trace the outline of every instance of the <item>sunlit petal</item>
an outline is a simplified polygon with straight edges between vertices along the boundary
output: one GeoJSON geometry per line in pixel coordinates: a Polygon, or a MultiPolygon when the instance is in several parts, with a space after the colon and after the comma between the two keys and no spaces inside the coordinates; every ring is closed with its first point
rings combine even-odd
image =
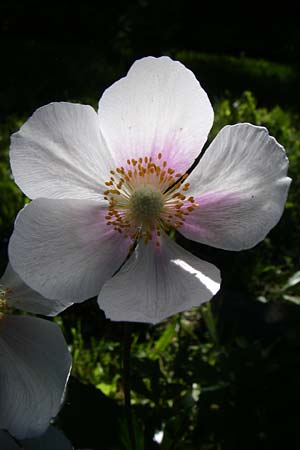
{"type": "Polygon", "coordinates": [[[156,323],[176,313],[204,303],[211,299],[220,288],[220,274],[218,269],[213,265],[198,258],[185,250],[167,237],[162,240],[159,248],[150,243],[146,245],[141,242],[134,253],[118,273],[105,284],[99,296],[99,304],[109,319],[120,321],[131,321],[156,323]]]}
{"type": "Polygon", "coordinates": [[[26,121],[19,131],[12,136],[10,150],[10,159],[13,175],[17,184],[29,198],[45,197],[52,198],[99,198],[99,193],[103,191],[105,177],[109,167],[107,160],[108,154],[105,144],[101,135],[96,112],[91,106],[68,103],[52,103],[36,110],[34,114],[26,121]]]}
{"type": "Polygon", "coordinates": [[[9,247],[10,262],[13,268],[20,276],[26,284],[46,297],[62,300],[70,298],[80,302],[98,294],[104,282],[114,274],[126,257],[128,251],[129,243],[120,235],[106,225],[104,220],[105,212],[101,203],[90,200],[74,200],[38,199],[33,201],[20,212],[16,221],[14,232],[10,240],[9,247]]]}
{"type": "Polygon", "coordinates": [[[179,62],[166,57],[146,57],[135,62],[126,76],[115,83],[105,91],[99,102],[99,115],[101,130],[117,166],[125,163],[128,158],[152,157],[161,151],[163,159],[178,172],[184,173],[190,166],[201,150],[206,140],[213,122],[213,112],[209,99],[192,72],[179,62]]]}
{"type": "Polygon", "coordinates": [[[195,202],[199,205],[186,219],[179,231],[186,237],[212,246],[230,250],[239,250],[252,247],[262,240],[267,234],[278,222],[282,214],[291,180],[287,177],[288,161],[284,149],[270,136],[265,128],[258,127],[245,123],[223,128],[212,143],[189,178],[190,186],[190,194],[194,195],[195,202]]]}

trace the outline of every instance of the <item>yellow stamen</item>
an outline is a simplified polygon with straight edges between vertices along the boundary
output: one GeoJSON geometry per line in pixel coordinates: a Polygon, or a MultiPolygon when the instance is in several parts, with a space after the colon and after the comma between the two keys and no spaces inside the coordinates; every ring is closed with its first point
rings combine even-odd
{"type": "Polygon", "coordinates": [[[168,163],[163,157],[163,153],[159,152],[156,157],[154,163],[151,156],[141,156],[137,158],[127,158],[126,170],[122,165],[110,171],[110,179],[104,183],[110,188],[103,192],[104,198],[108,203],[108,209],[105,218],[107,225],[112,226],[115,231],[132,240],[143,239],[146,244],[152,240],[156,246],[160,246],[159,238],[162,230],[167,233],[171,227],[178,228],[183,225],[186,217],[199,206],[193,196],[186,197],[185,193],[190,187],[190,183],[185,182],[188,174],[176,173],[174,168],[168,167],[168,163]]]}

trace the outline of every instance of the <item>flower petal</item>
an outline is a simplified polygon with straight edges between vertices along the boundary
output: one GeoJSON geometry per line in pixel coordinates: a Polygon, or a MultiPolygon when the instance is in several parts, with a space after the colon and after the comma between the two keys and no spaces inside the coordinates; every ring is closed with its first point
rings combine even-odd
{"type": "Polygon", "coordinates": [[[6,431],[1,431],[0,429],[0,448],[4,450],[20,450],[20,448],[14,440],[6,431]]]}
{"type": "Polygon", "coordinates": [[[10,156],[12,171],[16,182],[23,192],[30,198],[44,197],[53,198],[99,198],[99,194],[103,191],[108,172],[106,159],[108,154],[101,134],[97,114],[91,106],[67,103],[52,103],[38,109],[34,113],[11,139],[10,156]]]}
{"type": "Polygon", "coordinates": [[[278,222],[282,214],[291,179],[287,177],[288,161],[284,149],[274,138],[269,136],[268,131],[264,128],[245,123],[223,128],[209,147],[189,178],[190,186],[189,195],[194,195],[195,201],[199,206],[186,219],[186,223],[178,230],[186,237],[212,246],[229,250],[240,250],[252,247],[265,238],[267,234],[278,222]]]}
{"type": "Polygon", "coordinates": [[[60,408],[71,366],[71,359],[67,345],[59,328],[56,324],[45,320],[27,316],[3,316],[0,321],[0,396],[1,400],[0,419],[0,429],[6,429],[14,436],[19,439],[41,435],[48,427],[50,419],[56,415],[60,408]]]}
{"type": "Polygon", "coordinates": [[[15,228],[9,244],[10,261],[13,268],[27,285],[47,298],[61,300],[70,298],[74,301],[82,301],[98,294],[104,282],[114,274],[127,256],[129,245],[129,241],[105,224],[105,218],[106,210],[101,203],[92,200],[42,199],[36,199],[26,206],[19,214],[15,223],[15,228]]]}
{"type": "Polygon", "coordinates": [[[12,268],[9,263],[0,281],[0,287],[6,289],[5,298],[8,303],[8,306],[20,309],[31,313],[49,316],[55,316],[73,304],[73,302],[68,300],[63,301],[53,300],[49,300],[42,296],[37,292],[33,290],[26,285],[12,268]]]}
{"type": "Polygon", "coordinates": [[[52,426],[51,425],[43,435],[38,438],[22,440],[22,444],[25,450],[72,450],[73,448],[70,442],[63,433],[63,432],[52,426]]]}
{"type": "Polygon", "coordinates": [[[204,145],[213,122],[213,112],[209,99],[192,72],[186,68],[179,62],[166,57],[155,58],[147,57],[135,62],[126,76],[115,83],[105,91],[99,102],[99,114],[101,130],[117,166],[126,164],[127,158],[137,158],[152,155],[153,160],[160,151],[166,161],[178,172],[185,172],[192,164],[204,145]]]}
{"type": "Polygon", "coordinates": [[[108,318],[117,321],[124,321],[157,323],[176,313],[201,304],[210,300],[220,287],[220,274],[218,269],[210,263],[201,260],[182,248],[166,236],[162,241],[160,249],[151,244],[140,242],[134,253],[117,274],[105,284],[99,295],[98,302],[108,318]]]}

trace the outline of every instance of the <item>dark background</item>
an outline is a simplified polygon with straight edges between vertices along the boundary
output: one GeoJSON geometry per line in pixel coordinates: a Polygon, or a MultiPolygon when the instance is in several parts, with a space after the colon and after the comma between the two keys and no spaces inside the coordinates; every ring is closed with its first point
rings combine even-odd
{"type": "MultiPolygon", "coordinates": [[[[256,87],[268,102],[279,99],[286,103],[299,104],[299,86],[298,82],[300,46],[298,15],[293,7],[270,7],[262,2],[232,5],[228,2],[206,6],[207,2],[175,0],[171,2],[155,0],[96,2],[92,4],[71,2],[10,2],[3,0],[0,7],[1,70],[0,75],[0,116],[18,112],[30,112],[40,105],[55,100],[100,96],[103,89],[124,72],[136,58],[147,55],[175,54],[182,50],[210,54],[255,57],[291,65],[295,70],[287,82],[272,87],[269,82],[257,87],[258,80],[247,80],[250,88],[256,87]]],[[[245,89],[245,81],[236,75],[230,76],[232,68],[229,62],[212,60],[203,65],[201,80],[212,95],[222,93],[226,88],[237,93],[245,89]]]]}

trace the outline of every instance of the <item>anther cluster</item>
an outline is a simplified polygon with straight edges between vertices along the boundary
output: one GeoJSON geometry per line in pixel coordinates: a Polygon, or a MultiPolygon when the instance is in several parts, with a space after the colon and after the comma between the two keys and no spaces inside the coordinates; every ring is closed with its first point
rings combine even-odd
{"type": "Polygon", "coordinates": [[[187,197],[186,193],[191,185],[186,182],[187,174],[176,173],[174,169],[168,166],[167,161],[162,158],[162,153],[158,153],[155,157],[143,157],[128,159],[125,165],[110,171],[110,179],[105,183],[108,189],[104,191],[104,199],[108,201],[108,211],[105,217],[107,225],[112,226],[116,232],[124,234],[125,239],[129,237],[134,241],[143,238],[146,244],[151,240],[155,240],[156,245],[160,246],[161,231],[167,231],[171,228],[178,228],[183,225],[186,216],[199,206],[195,201],[193,196],[187,197]]]}

